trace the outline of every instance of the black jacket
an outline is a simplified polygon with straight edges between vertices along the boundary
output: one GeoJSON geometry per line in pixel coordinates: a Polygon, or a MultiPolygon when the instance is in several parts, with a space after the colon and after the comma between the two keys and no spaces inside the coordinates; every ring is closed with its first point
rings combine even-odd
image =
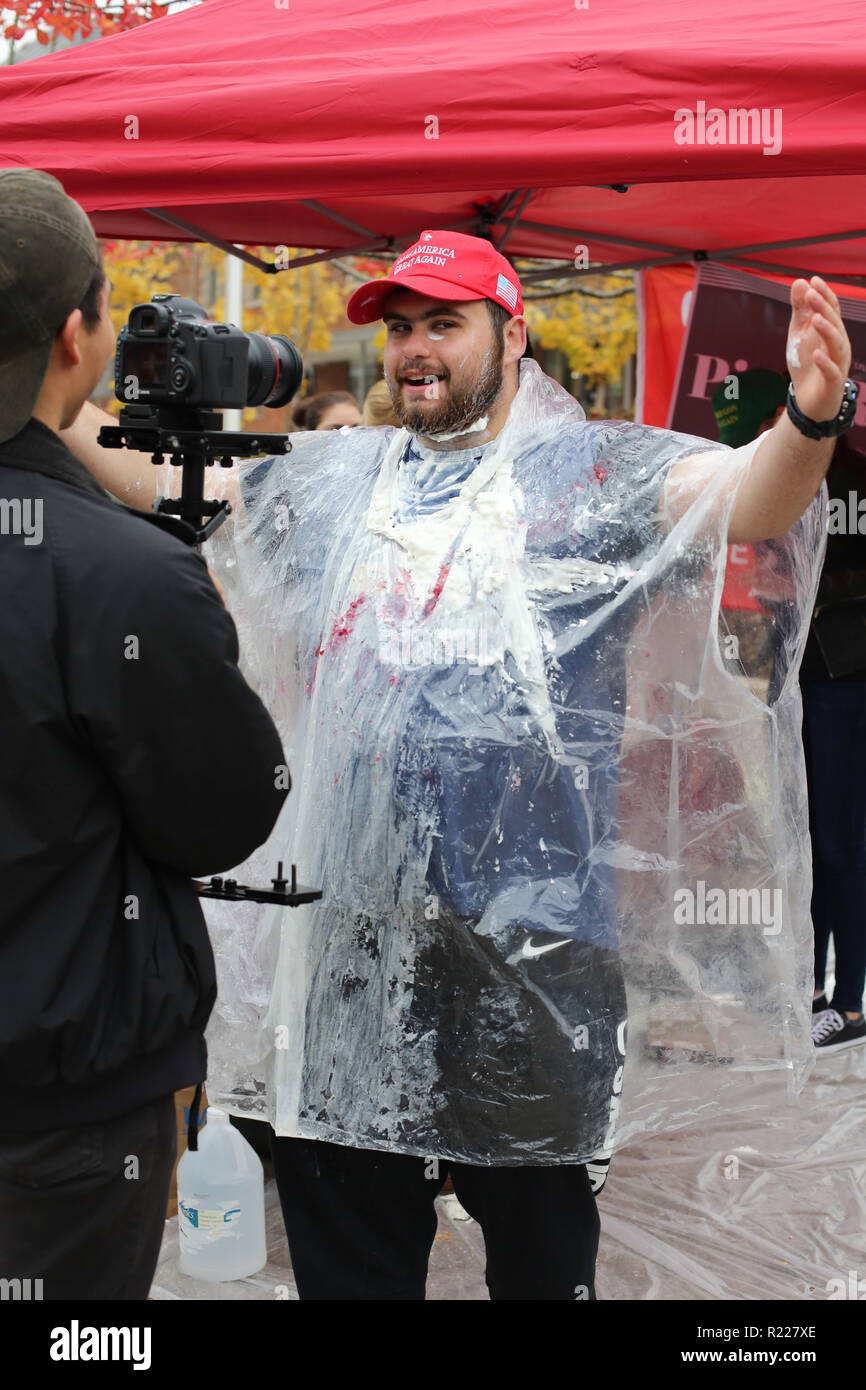
{"type": "Polygon", "coordinates": [[[842,501],[846,522],[849,522],[850,492],[855,494],[854,504],[857,529],[840,531],[831,525],[828,534],[826,553],[819,583],[815,609],[799,673],[802,680],[829,679],[831,674],[818,637],[817,622],[821,621],[824,641],[830,636],[821,612],[833,609],[831,650],[842,656],[841,667],[846,673],[839,680],[866,680],[866,604],[851,603],[851,599],[866,596],[866,536],[858,529],[862,518],[857,511],[857,502],[866,497],[866,456],[852,447],[846,435],[838,439],[826,478],[830,502],[842,501]]]}
{"type": "Polygon", "coordinates": [[[237,634],[198,554],[165,529],[162,519],[122,507],[109,497],[51,430],[33,419],[0,452],[0,1131],[49,1130],[108,1119],[205,1078],[204,1028],[217,995],[213,957],[192,876],[219,872],[238,864],[268,837],[287,793],[274,785],[285,755],[270,715],[239,672],[237,634]]]}

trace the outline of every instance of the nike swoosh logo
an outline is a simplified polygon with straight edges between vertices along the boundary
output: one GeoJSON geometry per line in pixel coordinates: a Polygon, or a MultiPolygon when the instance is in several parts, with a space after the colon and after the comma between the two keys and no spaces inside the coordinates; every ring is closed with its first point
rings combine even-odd
{"type": "Polygon", "coordinates": [[[531,938],[527,938],[523,946],[521,954],[524,958],[534,957],[556,948],[568,942],[570,937],[563,941],[557,941],[543,946],[537,947],[532,946],[531,942],[531,938]]]}

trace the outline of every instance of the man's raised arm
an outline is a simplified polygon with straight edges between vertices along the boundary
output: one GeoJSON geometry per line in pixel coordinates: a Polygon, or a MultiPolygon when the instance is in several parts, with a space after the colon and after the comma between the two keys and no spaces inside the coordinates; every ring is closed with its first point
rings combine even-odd
{"type": "MultiPolygon", "coordinates": [[[[754,452],[745,477],[740,482],[728,529],[729,543],[753,542],[783,536],[805,511],[821,486],[833,455],[835,438],[813,440],[802,434],[785,413],[761,438],[756,449],[753,443],[742,447],[754,452]]],[[[851,346],[842,321],[837,298],[822,279],[814,275],[811,280],[797,279],[791,287],[792,315],[788,338],[787,360],[799,411],[809,419],[820,423],[831,420],[839,413],[851,361],[851,346]]],[[[697,498],[716,470],[729,458],[727,451],[723,457],[708,453],[682,459],[672,468],[663,493],[662,511],[669,524],[674,524],[697,498]]]]}
{"type": "Polygon", "coordinates": [[[159,473],[147,454],[127,449],[107,449],[97,443],[98,430],[105,425],[117,426],[117,419],[90,402],[86,401],[71,427],[61,432],[60,437],[74,456],[87,467],[101,485],[125,505],[149,512],[158,493],[159,473]]]}

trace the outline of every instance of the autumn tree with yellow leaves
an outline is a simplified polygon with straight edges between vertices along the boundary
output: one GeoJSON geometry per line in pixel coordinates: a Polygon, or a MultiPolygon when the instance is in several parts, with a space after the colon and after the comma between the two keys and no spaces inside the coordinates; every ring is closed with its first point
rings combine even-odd
{"type": "Polygon", "coordinates": [[[52,50],[58,37],[71,40],[106,36],[134,28],[172,12],[176,7],[175,0],[5,0],[0,9],[3,36],[9,43],[7,62],[14,63],[16,44],[32,34],[40,45],[52,50]]]}
{"type": "MultiPolygon", "coordinates": [[[[135,304],[148,301],[154,293],[176,292],[197,302],[218,322],[225,317],[224,279],[225,259],[223,252],[207,245],[103,240],[105,270],[112,283],[111,315],[116,332],[122,328],[135,304]]],[[[269,274],[245,264],[243,326],[246,331],[288,335],[302,353],[328,350],[334,329],[345,322],[345,301],[352,286],[341,271],[325,262],[269,274]]],[[[274,248],[253,246],[248,249],[267,264],[274,263],[274,248]]],[[[287,250],[284,260],[306,253],[287,250]]],[[[244,419],[254,419],[257,412],[247,411],[244,419]]]]}
{"type": "Polygon", "coordinates": [[[592,384],[618,380],[625,364],[637,349],[637,314],[633,278],[630,272],[582,277],[576,285],[573,280],[552,286],[549,296],[530,289],[524,293],[525,314],[534,342],[543,347],[563,351],[573,374],[586,376],[592,384]]]}
{"type": "MultiPolygon", "coordinates": [[[[153,293],[177,292],[200,303],[216,321],[224,318],[224,253],[206,245],[103,241],[106,270],[113,284],[112,315],[117,330],[124,324],[133,305],[150,299],[153,293]]],[[[341,272],[324,262],[269,274],[245,264],[244,271],[244,328],[249,331],[287,334],[304,351],[328,350],[333,329],[344,321],[347,283],[341,272]]],[[[274,263],[273,248],[250,246],[248,250],[266,263],[274,263]]],[[[305,254],[288,250],[287,258],[305,254]]]]}

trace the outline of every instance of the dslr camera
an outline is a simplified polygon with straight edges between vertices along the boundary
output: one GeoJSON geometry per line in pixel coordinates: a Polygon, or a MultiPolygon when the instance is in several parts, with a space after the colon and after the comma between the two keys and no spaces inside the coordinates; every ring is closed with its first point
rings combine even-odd
{"type": "Polygon", "coordinates": [[[153,464],[162,465],[166,457],[183,469],[181,498],[158,498],[154,510],[178,519],[177,535],[191,544],[202,544],[230,513],[230,505],[203,497],[205,470],[218,462],[223,467],[231,467],[235,458],[286,454],[291,447],[285,435],[223,431],[221,409],[284,405],[296,394],[302,382],[303,363],[296,345],[286,336],[245,332],[236,326],[211,321],[202,305],[173,293],[164,293],[134,307],[119,335],[115,357],[115,396],[124,403],[117,426],[102,426],[97,441],[107,448],[125,448],[151,453],[153,464]]]}
{"type": "MultiPolygon", "coordinates": [[[[102,446],[151,452],[153,464],[162,466],[166,454],[183,472],[180,498],[158,498],[153,508],[181,540],[200,547],[230,514],[230,503],[203,497],[205,470],[216,463],[229,468],[235,459],[264,454],[283,455],[291,450],[286,435],[223,432],[221,409],[284,405],[299,391],[304,367],[296,345],[285,336],[248,333],[233,325],[211,322],[201,305],[173,293],[164,293],[134,307],[119,335],[115,358],[115,395],[124,403],[117,426],[102,426],[97,437],[102,446]]],[[[322,898],[322,890],[298,886],[295,865],[288,880],[280,861],[271,888],[261,889],[214,876],[208,885],[198,885],[199,896],[234,901],[253,901],[295,906],[322,898]]],[[[195,1119],[200,1098],[200,1087],[191,1108],[190,1148],[195,1148],[195,1119]]]]}
{"type": "Polygon", "coordinates": [[[149,303],[135,305],[119,335],[115,361],[115,394],[124,404],[137,403],[155,406],[203,408],[214,410],[252,406],[282,407],[299,391],[304,371],[297,346],[286,336],[249,333],[231,324],[212,322],[201,305],[173,293],[155,294],[149,303]]]}

